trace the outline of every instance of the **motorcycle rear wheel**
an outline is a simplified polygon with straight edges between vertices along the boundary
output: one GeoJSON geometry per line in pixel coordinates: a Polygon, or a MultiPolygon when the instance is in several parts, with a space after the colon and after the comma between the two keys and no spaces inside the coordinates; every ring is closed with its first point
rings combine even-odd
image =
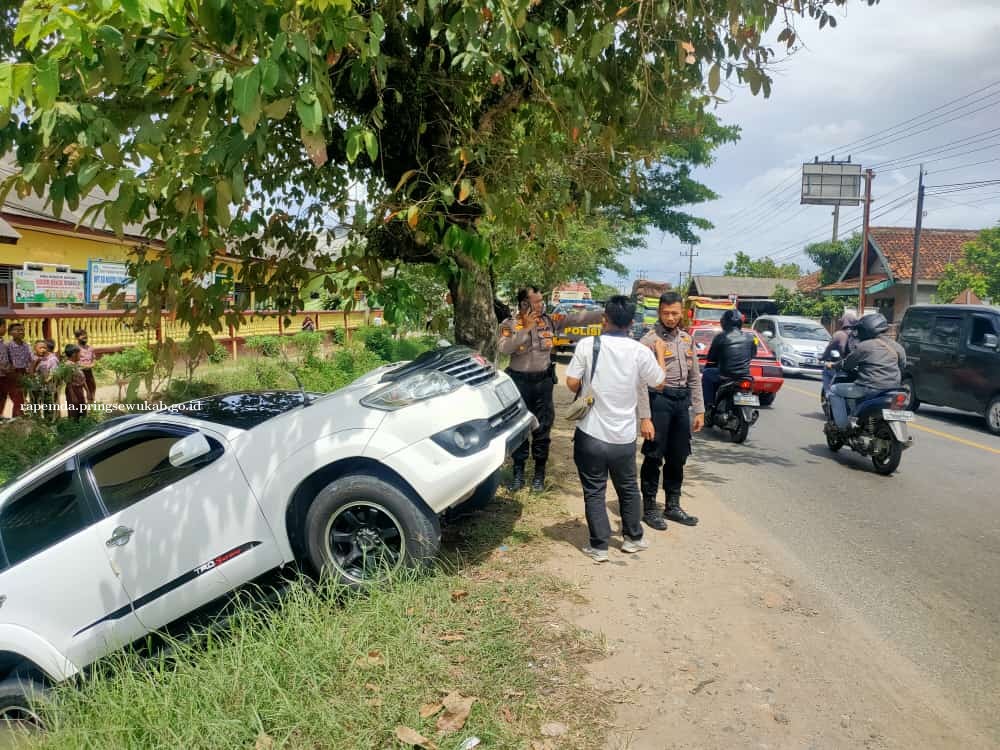
{"type": "Polygon", "coordinates": [[[889,446],[888,453],[880,455],[872,455],[871,459],[875,470],[878,474],[885,476],[892,474],[898,467],[900,463],[903,449],[902,445],[896,438],[889,425],[884,422],[880,422],[876,426],[874,433],[875,439],[887,441],[889,446]]]}
{"type": "Polygon", "coordinates": [[[741,413],[738,418],[740,422],[739,427],[730,431],[734,443],[740,444],[746,441],[750,427],[750,423],[745,420],[741,413]]]}
{"type": "Polygon", "coordinates": [[[835,453],[839,451],[844,445],[844,441],[829,431],[825,431],[825,435],[828,448],[835,453]]]}

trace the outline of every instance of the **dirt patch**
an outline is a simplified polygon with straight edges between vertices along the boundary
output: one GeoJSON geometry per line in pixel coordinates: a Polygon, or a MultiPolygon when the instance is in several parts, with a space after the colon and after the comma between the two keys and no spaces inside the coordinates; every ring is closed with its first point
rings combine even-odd
{"type": "MultiPolygon", "coordinates": [[[[556,423],[551,466],[559,468],[544,531],[551,553],[544,564],[547,570],[568,582],[577,596],[561,610],[570,623],[602,635],[608,655],[587,667],[595,687],[610,689],[615,709],[605,747],[609,750],[663,750],[670,748],[860,748],[878,750],[891,748],[992,747],[985,738],[968,729],[971,723],[886,642],[879,639],[857,617],[818,591],[770,536],[724,506],[707,485],[688,482],[684,504],[703,520],[696,529],[672,524],[667,532],[646,532],[653,548],[638,555],[624,556],[613,540],[610,563],[597,566],[578,551],[588,538],[571,455],[570,422],[556,423]]],[[[609,505],[614,527],[618,526],[615,498],[609,505]]]]}

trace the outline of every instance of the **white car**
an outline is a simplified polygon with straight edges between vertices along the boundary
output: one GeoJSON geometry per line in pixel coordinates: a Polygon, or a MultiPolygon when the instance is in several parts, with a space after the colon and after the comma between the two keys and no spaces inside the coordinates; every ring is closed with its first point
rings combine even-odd
{"type": "Polygon", "coordinates": [[[820,323],[808,318],[795,316],[762,315],[753,322],[753,330],[762,336],[779,361],[784,375],[822,374],[823,366],[821,357],[832,336],[820,323]]]}
{"type": "Polygon", "coordinates": [[[348,585],[361,586],[400,566],[424,564],[437,554],[440,539],[439,514],[464,503],[483,504],[493,497],[501,463],[538,423],[525,407],[513,382],[468,348],[452,347],[427,353],[412,362],[381,367],[344,388],[322,397],[297,391],[228,394],[137,416],[115,418],[0,489],[0,717],[22,711],[27,693],[72,676],[97,659],[179,619],[273,569],[298,561],[332,574],[348,585]]]}

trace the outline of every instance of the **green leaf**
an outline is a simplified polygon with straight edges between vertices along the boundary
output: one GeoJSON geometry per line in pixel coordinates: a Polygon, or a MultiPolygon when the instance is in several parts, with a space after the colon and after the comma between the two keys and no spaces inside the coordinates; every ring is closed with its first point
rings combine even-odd
{"type": "Polygon", "coordinates": [[[261,87],[264,94],[269,94],[273,92],[278,83],[280,74],[280,68],[278,64],[272,60],[265,60],[259,63],[261,83],[261,87]]]}
{"type": "Polygon", "coordinates": [[[304,128],[310,132],[316,133],[320,128],[322,121],[323,114],[322,109],[315,92],[311,88],[301,90],[296,105],[297,112],[304,128]]]}
{"type": "Polygon", "coordinates": [[[369,22],[370,24],[370,32],[375,39],[381,39],[385,30],[385,22],[381,15],[377,12],[372,14],[369,22]]]}
{"type": "Polygon", "coordinates": [[[712,67],[709,73],[708,82],[709,89],[713,95],[718,91],[721,81],[721,69],[719,64],[715,63],[712,67]]]}
{"type": "Polygon", "coordinates": [[[123,34],[117,29],[108,25],[103,25],[98,30],[98,36],[106,45],[117,48],[121,46],[123,42],[123,34]]]}
{"type": "Polygon", "coordinates": [[[361,145],[361,136],[357,129],[352,128],[348,134],[346,153],[349,163],[354,163],[360,153],[361,145]]]}
{"type": "Polygon", "coordinates": [[[100,162],[94,161],[88,161],[77,171],[77,182],[81,190],[85,190],[94,180],[101,168],[100,162]]]}
{"type": "Polygon", "coordinates": [[[313,163],[317,168],[321,167],[327,160],[327,146],[326,141],[321,132],[317,133],[310,132],[303,126],[300,133],[301,138],[309,156],[313,163]]]}
{"type": "Polygon", "coordinates": [[[0,63],[0,108],[9,109],[14,96],[13,87],[13,71],[12,64],[8,62],[0,63]]]}
{"type": "Polygon", "coordinates": [[[228,180],[223,179],[216,182],[216,218],[220,226],[226,228],[230,225],[231,217],[229,205],[232,201],[232,187],[228,180]]]}
{"type": "Polygon", "coordinates": [[[309,61],[311,57],[311,50],[309,40],[301,33],[296,33],[291,36],[294,49],[299,56],[305,61],[309,61]]]}
{"type": "Polygon", "coordinates": [[[257,66],[240,71],[235,77],[233,83],[233,100],[236,111],[242,115],[250,114],[255,108],[259,110],[260,102],[261,72],[257,66]]]}
{"type": "Polygon", "coordinates": [[[286,97],[272,102],[265,106],[263,110],[264,114],[269,118],[277,120],[282,120],[287,115],[291,108],[293,101],[292,97],[286,97]]]}
{"type": "Polygon", "coordinates": [[[375,133],[369,130],[364,130],[364,143],[367,154],[372,162],[376,161],[378,154],[378,142],[375,133]]]}
{"type": "Polygon", "coordinates": [[[576,34],[577,20],[574,12],[571,8],[567,13],[566,24],[566,32],[567,36],[571,37],[576,34]]]}
{"type": "Polygon", "coordinates": [[[36,98],[40,108],[45,109],[53,105],[59,92],[59,80],[58,69],[54,60],[48,58],[36,65],[36,98]]]}

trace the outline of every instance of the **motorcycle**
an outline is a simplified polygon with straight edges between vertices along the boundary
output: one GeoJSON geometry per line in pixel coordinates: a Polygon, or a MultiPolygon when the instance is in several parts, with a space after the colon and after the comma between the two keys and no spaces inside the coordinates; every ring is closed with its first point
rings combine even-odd
{"type": "MultiPolygon", "coordinates": [[[[846,445],[859,454],[871,458],[875,471],[882,476],[891,474],[898,468],[904,450],[912,445],[912,438],[909,434],[907,425],[914,419],[913,411],[904,410],[908,397],[907,392],[900,387],[865,396],[856,400],[848,399],[849,427],[843,430],[838,428],[833,418],[832,407],[824,392],[821,397],[825,417],[824,432],[829,450],[836,452],[846,445]]],[[[850,378],[842,373],[833,378],[833,385],[850,382],[850,378]]]]}
{"type": "Polygon", "coordinates": [[[715,403],[707,408],[705,418],[706,424],[730,432],[733,442],[742,443],[746,440],[751,426],[759,420],[759,396],[752,392],[753,378],[748,376],[743,378],[723,381],[718,388],[715,399],[715,403]]]}

